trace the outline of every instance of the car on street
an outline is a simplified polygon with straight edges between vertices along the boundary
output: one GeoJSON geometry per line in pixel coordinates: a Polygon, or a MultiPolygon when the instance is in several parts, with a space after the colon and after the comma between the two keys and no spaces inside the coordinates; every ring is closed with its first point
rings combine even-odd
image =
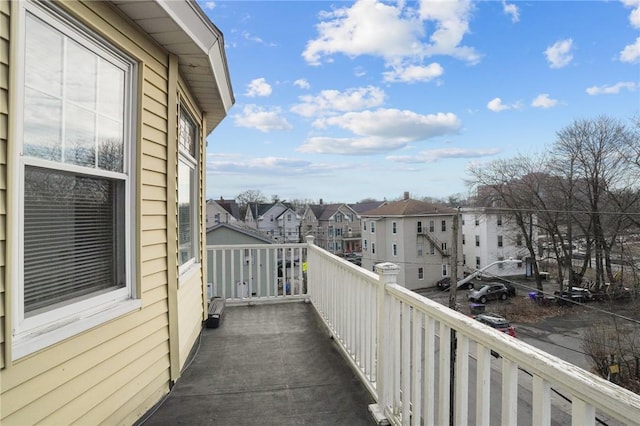
{"type": "Polygon", "coordinates": [[[510,322],[503,317],[497,314],[491,313],[483,313],[475,316],[474,318],[478,321],[495,329],[511,336],[516,337],[515,327],[510,324],[510,322]]]}
{"type": "Polygon", "coordinates": [[[578,287],[573,287],[569,290],[565,290],[561,292],[558,291],[554,292],[554,296],[556,296],[558,305],[564,305],[573,302],[578,303],[582,303],[594,300],[594,296],[589,289],[578,287]]]}
{"type": "MultiPolygon", "coordinates": [[[[437,281],[436,285],[440,290],[445,291],[450,289],[451,283],[451,278],[449,277],[445,277],[438,281],[437,281]]],[[[469,282],[463,284],[457,289],[472,289],[474,286],[473,282],[469,281],[469,282]]]]}
{"type": "Polygon", "coordinates": [[[482,285],[479,289],[470,291],[468,294],[468,299],[473,302],[478,302],[484,304],[490,300],[506,300],[510,294],[509,290],[505,284],[501,283],[491,283],[482,285]]]}

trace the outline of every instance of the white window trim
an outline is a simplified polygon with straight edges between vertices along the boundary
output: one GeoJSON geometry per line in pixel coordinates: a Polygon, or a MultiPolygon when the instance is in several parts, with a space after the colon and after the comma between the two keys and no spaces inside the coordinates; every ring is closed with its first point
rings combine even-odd
{"type": "MultiPolygon", "coordinates": [[[[135,206],[135,151],[133,147],[135,132],[135,123],[125,118],[134,116],[138,67],[136,62],[83,26],[74,23],[73,19],[58,9],[45,3],[37,5],[31,2],[17,2],[18,7],[17,14],[20,21],[19,28],[26,28],[27,12],[42,20],[98,55],[105,57],[126,69],[124,121],[125,146],[122,173],[92,169],[90,174],[99,178],[113,178],[124,180],[125,184],[125,254],[126,286],[94,296],[25,318],[24,305],[24,214],[24,182],[26,166],[39,166],[58,171],[67,171],[80,174],[88,172],[85,167],[22,156],[21,146],[13,152],[12,161],[15,166],[9,169],[11,188],[17,199],[11,211],[17,225],[17,231],[14,235],[15,241],[12,245],[16,250],[11,262],[16,275],[15,280],[17,284],[12,299],[12,359],[18,359],[106,322],[141,308],[141,299],[135,299],[136,255],[133,228],[136,223],[132,206],[135,206]]],[[[25,64],[26,34],[22,32],[16,38],[16,54],[14,72],[15,86],[13,103],[16,107],[12,119],[16,135],[20,141],[24,133],[23,118],[25,87],[25,64]]]]}
{"type": "MultiPolygon", "coordinates": [[[[193,257],[183,264],[179,266],[179,285],[183,282],[189,281],[190,276],[200,267],[199,248],[200,240],[200,236],[198,232],[198,214],[200,206],[198,181],[200,180],[200,171],[198,159],[192,156],[192,154],[185,149],[178,142],[179,155],[178,162],[178,166],[181,161],[194,169],[194,179],[191,189],[194,195],[194,204],[192,207],[192,215],[191,219],[192,227],[191,233],[193,248],[193,257]]],[[[201,133],[202,130],[194,115],[187,105],[183,103],[179,108],[180,114],[184,111],[196,128],[195,145],[195,155],[199,156],[200,151],[201,133]]],[[[273,221],[273,214],[270,219],[273,221]]],[[[181,120],[179,115],[178,120],[181,120]]]]}

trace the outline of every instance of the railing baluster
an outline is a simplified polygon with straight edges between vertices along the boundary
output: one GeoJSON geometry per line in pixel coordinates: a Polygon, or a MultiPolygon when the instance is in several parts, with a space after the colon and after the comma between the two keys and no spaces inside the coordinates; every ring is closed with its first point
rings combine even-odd
{"type": "Polygon", "coordinates": [[[424,356],[423,379],[424,387],[423,394],[424,420],[423,425],[431,425],[435,423],[436,378],[435,371],[435,320],[429,316],[425,316],[424,335],[424,343],[423,348],[424,356]]]}
{"type": "Polygon", "coordinates": [[[450,406],[450,371],[451,341],[450,328],[441,321],[439,331],[439,384],[438,397],[439,401],[438,414],[438,423],[441,425],[449,425],[450,414],[449,410],[450,406]]]}
{"type": "Polygon", "coordinates": [[[532,416],[533,424],[543,426],[551,424],[551,414],[550,407],[551,395],[549,383],[537,375],[534,375],[532,381],[533,385],[532,412],[533,410],[532,416]]]}
{"type": "Polygon", "coordinates": [[[455,401],[454,405],[455,413],[455,425],[468,425],[468,409],[469,367],[469,340],[466,336],[457,334],[456,339],[457,339],[456,350],[455,375],[455,401]]]}
{"type": "Polygon", "coordinates": [[[411,394],[412,411],[411,418],[411,425],[419,426],[421,421],[422,413],[422,399],[423,381],[422,356],[424,347],[423,342],[423,321],[424,315],[416,309],[413,309],[412,321],[413,325],[412,330],[412,345],[413,345],[411,365],[413,366],[410,376],[413,380],[413,384],[411,394]]]}
{"type": "Polygon", "coordinates": [[[485,426],[490,424],[490,385],[491,363],[491,350],[477,343],[476,348],[477,365],[476,390],[476,426],[485,426]]]}
{"type": "Polygon", "coordinates": [[[511,426],[517,424],[517,407],[518,391],[517,387],[518,379],[518,367],[516,363],[506,358],[503,358],[502,367],[502,426],[511,426]]]}
{"type": "Polygon", "coordinates": [[[410,413],[411,390],[410,386],[411,382],[411,334],[411,309],[409,305],[405,303],[402,303],[402,310],[401,312],[402,320],[401,341],[402,339],[401,360],[401,366],[400,370],[402,391],[401,395],[402,399],[402,421],[403,425],[409,425],[410,413]]]}
{"type": "Polygon", "coordinates": [[[572,426],[595,426],[595,409],[593,406],[586,403],[580,399],[574,396],[572,400],[572,426]]]}

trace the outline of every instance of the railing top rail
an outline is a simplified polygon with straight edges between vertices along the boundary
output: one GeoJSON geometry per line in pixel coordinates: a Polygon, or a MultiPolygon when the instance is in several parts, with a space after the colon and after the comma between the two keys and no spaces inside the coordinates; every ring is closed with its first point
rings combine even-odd
{"type": "Polygon", "coordinates": [[[271,244],[267,243],[261,244],[258,243],[254,244],[249,244],[242,243],[238,244],[214,245],[206,245],[206,250],[224,250],[233,249],[237,250],[242,249],[270,249],[293,248],[307,248],[310,246],[306,243],[277,243],[271,244]]]}
{"type": "Polygon", "coordinates": [[[558,383],[580,399],[617,418],[624,416],[629,424],[637,423],[640,410],[640,395],[619,387],[572,364],[547,353],[520,340],[515,339],[500,332],[489,329],[473,319],[396,284],[391,284],[385,289],[391,296],[441,322],[486,347],[498,349],[501,355],[515,362],[527,370],[551,383],[558,383]]]}
{"type": "Polygon", "coordinates": [[[363,275],[369,280],[378,282],[379,278],[378,274],[363,268],[352,263],[315,245],[310,245],[308,250],[315,250],[319,255],[323,256],[332,262],[337,263],[344,267],[349,269],[356,274],[363,275]]]}

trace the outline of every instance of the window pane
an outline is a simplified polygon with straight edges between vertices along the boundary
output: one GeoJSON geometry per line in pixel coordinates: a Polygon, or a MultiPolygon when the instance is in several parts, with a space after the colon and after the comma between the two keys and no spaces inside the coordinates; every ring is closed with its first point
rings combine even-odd
{"type": "Polygon", "coordinates": [[[97,59],[96,55],[80,45],[69,40],[66,51],[65,84],[65,95],[67,99],[77,105],[86,109],[92,110],[96,110],[97,63],[97,59]]]}
{"type": "Polygon", "coordinates": [[[95,114],[87,110],[83,109],[71,104],[67,104],[66,109],[64,152],[64,162],[89,167],[95,167],[95,114]]]}
{"type": "Polygon", "coordinates": [[[100,169],[118,172],[123,172],[123,163],[124,159],[123,152],[123,130],[122,123],[100,116],[98,124],[98,168],[100,169]]]}
{"type": "Polygon", "coordinates": [[[184,111],[181,111],[179,126],[179,143],[182,149],[189,153],[193,157],[195,157],[195,147],[196,127],[195,125],[186,114],[184,111]]]}
{"type": "Polygon", "coordinates": [[[194,169],[182,161],[179,161],[178,168],[178,217],[179,249],[179,261],[181,265],[194,257],[193,225],[195,193],[194,192],[194,185],[195,173],[194,169]]]}
{"type": "Polygon", "coordinates": [[[61,101],[36,90],[26,89],[25,94],[24,130],[23,151],[25,155],[41,158],[54,161],[61,161],[62,156],[61,143],[61,128],[62,106],[61,101]]]}
{"type": "Polygon", "coordinates": [[[99,60],[99,67],[98,98],[98,106],[100,114],[116,120],[121,121],[123,117],[124,109],[124,88],[125,74],[123,70],[104,60],[99,60]]]}
{"type": "Polygon", "coordinates": [[[56,304],[123,287],[126,283],[123,258],[124,248],[123,216],[117,213],[117,206],[123,204],[124,182],[99,178],[76,176],[70,173],[26,166],[25,171],[24,234],[24,297],[25,317],[54,308],[56,304]]]}
{"type": "Polygon", "coordinates": [[[27,14],[26,27],[25,82],[27,87],[33,88],[59,98],[62,94],[63,46],[63,37],[60,33],[33,16],[27,14]]]}

